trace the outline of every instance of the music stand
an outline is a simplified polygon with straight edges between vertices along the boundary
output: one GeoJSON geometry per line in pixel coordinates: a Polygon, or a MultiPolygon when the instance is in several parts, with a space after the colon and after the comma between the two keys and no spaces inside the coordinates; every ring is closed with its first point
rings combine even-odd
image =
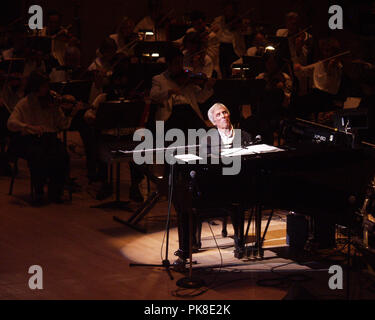
{"type": "Polygon", "coordinates": [[[120,209],[129,211],[133,211],[128,207],[129,201],[120,201],[120,167],[121,163],[125,158],[123,154],[119,153],[117,148],[123,148],[124,146],[120,138],[120,128],[138,128],[142,118],[145,105],[144,101],[132,100],[120,100],[118,101],[110,101],[100,104],[97,112],[95,125],[96,129],[103,130],[115,129],[117,132],[117,136],[114,140],[114,145],[108,149],[117,149],[117,150],[107,150],[105,157],[106,162],[111,164],[116,163],[116,197],[114,201],[95,206],[92,208],[113,209],[120,209]]]}
{"type": "Polygon", "coordinates": [[[278,55],[283,58],[289,60],[291,59],[291,56],[289,46],[289,42],[288,37],[287,37],[268,36],[267,39],[267,46],[272,46],[275,48],[278,55]]]}
{"type": "Polygon", "coordinates": [[[243,59],[243,64],[249,67],[248,75],[254,78],[265,71],[265,65],[263,57],[255,56],[244,56],[243,59]]]}
{"type": "Polygon", "coordinates": [[[165,41],[142,41],[137,43],[134,50],[137,57],[144,58],[144,57],[152,59],[157,59],[161,57],[165,57],[166,53],[168,49],[171,45],[171,42],[165,41]],[[158,56],[154,55],[152,54],[156,54],[157,52],[158,56]]]}

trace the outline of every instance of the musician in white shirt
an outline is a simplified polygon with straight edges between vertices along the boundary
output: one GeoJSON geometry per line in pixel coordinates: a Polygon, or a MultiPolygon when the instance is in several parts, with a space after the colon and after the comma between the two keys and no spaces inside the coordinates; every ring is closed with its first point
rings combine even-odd
{"type": "Polygon", "coordinates": [[[137,34],[133,33],[134,25],[134,21],[128,17],[124,17],[121,21],[117,29],[116,33],[110,35],[109,37],[114,40],[117,46],[117,52],[121,52],[128,56],[134,56],[134,47],[138,38],[137,34]]]}
{"type": "MultiPolygon", "coordinates": [[[[294,70],[297,77],[310,77],[312,84],[312,89],[311,93],[307,94],[300,104],[306,104],[305,109],[310,111],[308,105],[309,105],[313,108],[319,106],[323,106],[326,108],[339,107],[343,103],[339,102],[346,99],[340,96],[343,85],[343,66],[339,59],[330,59],[325,61],[319,61],[311,65],[306,66],[302,66],[299,64],[294,64],[294,70]]],[[[334,56],[339,53],[340,47],[339,42],[333,38],[319,40],[319,47],[323,60],[334,56]]]]}
{"type": "Polygon", "coordinates": [[[166,54],[167,70],[161,74],[152,78],[152,88],[150,92],[150,97],[154,103],[160,104],[160,106],[156,111],[155,120],[161,120],[166,121],[171,118],[172,113],[177,111],[178,106],[189,106],[188,110],[185,109],[185,115],[187,118],[178,119],[176,125],[183,127],[190,126],[193,128],[196,126],[205,127],[205,121],[198,104],[204,102],[213,95],[213,91],[214,79],[208,79],[202,89],[189,79],[188,75],[183,71],[183,56],[180,50],[173,46],[166,54]]]}
{"type": "Polygon", "coordinates": [[[143,31],[152,31],[154,35],[148,35],[144,34],[144,41],[167,41],[167,36],[165,28],[161,25],[165,22],[166,16],[161,16],[161,10],[162,8],[160,0],[149,0],[148,3],[149,15],[146,16],[138,22],[134,29],[134,33],[139,33],[143,31]]]}
{"type": "Polygon", "coordinates": [[[212,23],[211,30],[216,33],[216,38],[220,44],[219,55],[221,72],[224,79],[231,75],[231,64],[236,60],[244,55],[246,51],[246,47],[244,38],[240,31],[239,21],[237,21],[237,15],[238,9],[236,3],[231,0],[224,5],[224,15],[216,17],[212,23]]]}
{"type": "Polygon", "coordinates": [[[211,58],[206,53],[206,49],[201,39],[201,35],[196,32],[192,32],[187,34],[184,38],[184,50],[183,52],[184,56],[184,60],[183,64],[185,69],[192,71],[194,73],[202,73],[209,78],[211,78],[214,70],[214,66],[211,58]]]}
{"type": "Polygon", "coordinates": [[[300,18],[297,12],[289,12],[286,16],[286,29],[278,29],[276,33],[276,37],[284,37],[288,38],[289,45],[290,57],[293,63],[298,63],[305,66],[308,62],[309,55],[311,51],[312,37],[309,33],[305,32],[301,32],[300,23],[300,18]]]}
{"type": "Polygon", "coordinates": [[[213,32],[207,25],[206,21],[206,17],[204,13],[200,11],[193,11],[190,16],[192,27],[187,30],[185,35],[179,39],[173,42],[183,48],[183,42],[185,37],[190,33],[196,33],[200,34],[203,44],[207,50],[207,55],[212,61],[213,69],[216,73],[217,78],[220,79],[222,78],[220,69],[219,60],[219,47],[220,43],[216,37],[216,33],[213,32]]]}

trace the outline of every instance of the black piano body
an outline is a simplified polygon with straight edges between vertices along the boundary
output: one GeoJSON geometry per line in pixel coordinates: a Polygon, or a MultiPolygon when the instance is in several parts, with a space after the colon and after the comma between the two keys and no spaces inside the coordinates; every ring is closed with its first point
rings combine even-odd
{"type": "MultiPolygon", "coordinates": [[[[315,217],[322,217],[330,223],[345,225],[351,224],[353,219],[363,203],[368,186],[375,173],[375,159],[373,149],[354,149],[344,146],[329,144],[303,143],[305,144],[283,146],[284,151],[241,156],[241,170],[238,175],[228,176],[222,175],[222,164],[209,164],[205,165],[195,164],[177,164],[177,175],[179,180],[174,203],[180,220],[192,210],[196,212],[200,210],[231,208],[235,205],[239,208],[236,214],[243,215],[245,210],[254,207],[286,210],[315,217]]],[[[237,217],[237,237],[241,240],[239,245],[243,245],[243,217],[237,217]]]]}

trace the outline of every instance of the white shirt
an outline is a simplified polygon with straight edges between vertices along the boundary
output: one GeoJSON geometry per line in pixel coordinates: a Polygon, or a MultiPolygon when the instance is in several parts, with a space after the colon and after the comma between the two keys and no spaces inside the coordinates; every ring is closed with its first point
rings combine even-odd
{"type": "Polygon", "coordinates": [[[204,119],[199,107],[198,103],[202,103],[212,96],[213,90],[206,87],[202,89],[198,86],[191,84],[181,88],[170,78],[168,70],[161,74],[153,77],[152,82],[152,87],[150,93],[150,97],[153,102],[162,104],[162,107],[156,111],[155,120],[160,120],[165,121],[171,116],[173,105],[184,103],[189,104],[192,108],[203,121],[204,119]],[[182,96],[173,95],[169,97],[167,92],[171,89],[178,89],[182,91],[182,96]]]}
{"type": "MultiPolygon", "coordinates": [[[[208,27],[205,28],[208,34],[207,49],[207,54],[210,58],[212,62],[212,67],[217,73],[219,79],[221,79],[221,74],[219,60],[219,47],[220,43],[217,38],[215,33],[210,31],[208,27]]],[[[174,41],[177,45],[182,46],[183,42],[185,36],[182,37],[174,41]]],[[[194,32],[198,32],[197,31],[194,27],[187,29],[186,34],[194,32]]]]}
{"type": "Polygon", "coordinates": [[[231,131],[229,136],[228,136],[222,131],[218,129],[218,131],[220,135],[223,146],[224,149],[229,148],[232,146],[235,136],[235,130],[234,132],[233,127],[232,125],[231,131]]]}
{"type": "Polygon", "coordinates": [[[184,62],[183,60],[184,69],[188,69],[194,73],[204,73],[209,79],[210,77],[211,79],[214,68],[212,60],[208,55],[205,55],[203,64],[199,63],[198,65],[194,66],[193,65],[193,57],[189,56],[186,50],[182,53],[184,54],[184,62]]]}
{"type": "Polygon", "coordinates": [[[312,78],[312,87],[331,94],[335,96],[338,92],[341,84],[342,72],[342,65],[340,64],[333,69],[328,71],[328,62],[319,62],[310,66],[302,67],[302,70],[295,75],[301,77],[308,77],[312,78]]]}
{"type": "MultiPolygon", "coordinates": [[[[293,38],[288,39],[289,45],[289,49],[291,57],[291,59],[293,63],[297,63],[302,65],[306,65],[309,52],[309,48],[305,45],[303,45],[301,52],[301,54],[297,54],[295,46],[295,37],[291,37],[293,38]]],[[[289,33],[288,29],[278,29],[276,33],[277,38],[278,37],[288,37],[289,33]]],[[[305,36],[304,39],[305,41],[311,39],[312,37],[309,33],[305,32],[304,31],[305,36]]]]}
{"type": "Polygon", "coordinates": [[[57,132],[61,130],[69,128],[71,120],[71,118],[65,116],[60,107],[54,107],[42,108],[37,97],[32,94],[30,94],[19,101],[15,107],[8,120],[7,126],[9,130],[15,132],[22,131],[27,125],[42,126],[44,132],[57,132]]]}

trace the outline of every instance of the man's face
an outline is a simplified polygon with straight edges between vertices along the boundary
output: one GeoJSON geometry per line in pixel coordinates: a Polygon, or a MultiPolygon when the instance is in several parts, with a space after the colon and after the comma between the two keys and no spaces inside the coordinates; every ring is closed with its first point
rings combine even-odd
{"type": "Polygon", "coordinates": [[[214,113],[213,111],[214,124],[217,128],[222,130],[231,128],[230,116],[228,112],[225,108],[220,106],[220,107],[215,108],[214,113]]]}

